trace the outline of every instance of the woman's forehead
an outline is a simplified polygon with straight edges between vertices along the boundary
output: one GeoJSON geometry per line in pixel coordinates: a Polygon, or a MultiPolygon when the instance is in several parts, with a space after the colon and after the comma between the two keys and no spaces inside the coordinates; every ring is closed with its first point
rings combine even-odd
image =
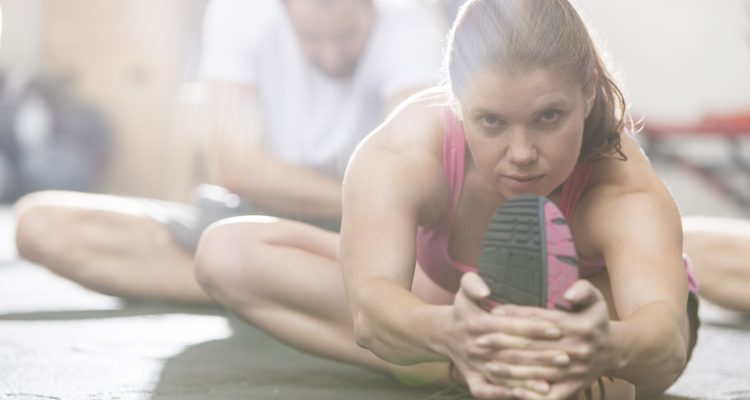
{"type": "Polygon", "coordinates": [[[459,100],[466,113],[477,108],[492,110],[507,110],[507,112],[520,112],[539,109],[552,104],[568,104],[576,101],[582,92],[580,83],[569,75],[553,69],[534,68],[526,70],[510,72],[502,70],[487,70],[476,75],[468,90],[459,100]]]}

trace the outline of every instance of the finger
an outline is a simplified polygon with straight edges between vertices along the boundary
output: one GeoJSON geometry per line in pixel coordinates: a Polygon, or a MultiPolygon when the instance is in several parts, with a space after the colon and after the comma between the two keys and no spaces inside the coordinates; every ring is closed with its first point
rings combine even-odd
{"type": "Polygon", "coordinates": [[[583,308],[591,305],[603,299],[602,295],[588,280],[578,280],[565,292],[564,297],[565,299],[577,308],[583,308]]]}
{"type": "Polygon", "coordinates": [[[459,293],[474,301],[479,301],[486,298],[491,294],[490,289],[487,285],[481,278],[479,275],[473,272],[463,274],[460,283],[459,293]]]}
{"type": "Polygon", "coordinates": [[[523,318],[554,320],[562,315],[560,311],[538,307],[530,306],[525,306],[510,304],[497,304],[490,310],[493,315],[523,318]]]}
{"type": "Polygon", "coordinates": [[[555,340],[562,337],[562,331],[557,325],[551,322],[542,320],[532,320],[525,318],[506,317],[488,315],[474,320],[466,326],[470,333],[477,335],[492,333],[501,333],[507,335],[520,337],[528,339],[551,340],[555,340]]]}
{"type": "Polygon", "coordinates": [[[500,400],[505,399],[513,399],[512,389],[504,386],[492,384],[488,382],[479,374],[471,374],[466,377],[467,384],[473,397],[479,399],[496,399],[500,400]]]}
{"type": "MultiPolygon", "coordinates": [[[[577,337],[554,341],[536,340],[531,340],[525,348],[519,349],[514,348],[498,349],[496,354],[493,356],[496,360],[503,356],[503,362],[507,358],[511,358],[509,362],[516,364],[524,364],[527,362],[515,362],[512,358],[518,356],[515,352],[529,352],[528,356],[539,360],[543,360],[547,357],[552,357],[551,363],[544,363],[547,365],[562,367],[578,362],[588,363],[598,354],[596,348],[589,343],[583,342],[577,337]],[[560,357],[556,361],[557,353],[560,357]],[[564,358],[567,354],[567,359],[564,358]]],[[[582,336],[581,332],[576,334],[582,336]]]]}
{"type": "Polygon", "coordinates": [[[512,390],[512,392],[514,399],[529,400],[541,400],[549,398],[546,392],[544,393],[539,393],[531,389],[517,387],[512,390]]]}
{"type": "Polygon", "coordinates": [[[535,393],[538,395],[542,395],[547,394],[550,390],[551,386],[547,381],[543,380],[528,380],[506,379],[501,379],[496,381],[489,381],[495,384],[507,388],[512,392],[514,388],[521,388],[535,393]]]}
{"type": "Polygon", "coordinates": [[[507,350],[502,350],[495,355],[494,359],[508,364],[519,365],[531,365],[548,366],[561,367],[570,365],[571,361],[571,357],[565,352],[557,350],[523,350],[509,349],[507,350]]]}
{"type": "Polygon", "coordinates": [[[530,347],[532,340],[524,337],[506,334],[499,332],[495,332],[486,334],[479,337],[476,340],[477,347],[481,349],[485,349],[494,353],[499,350],[512,349],[526,349],[530,347]]]}
{"type": "Polygon", "coordinates": [[[552,385],[548,394],[548,398],[553,399],[564,399],[575,398],[574,396],[583,388],[582,381],[578,380],[568,380],[564,381],[557,382],[552,385]]]}
{"type": "Polygon", "coordinates": [[[475,341],[475,345],[470,347],[470,353],[478,357],[497,356],[502,356],[504,361],[516,364],[534,364],[555,365],[557,366],[566,365],[570,362],[570,358],[567,352],[560,347],[559,342],[541,341],[533,340],[528,338],[504,334],[505,333],[490,333],[478,337],[475,341]]]}
{"type": "Polygon", "coordinates": [[[565,376],[564,372],[558,368],[543,366],[529,366],[508,364],[495,360],[485,364],[485,368],[487,372],[488,379],[495,381],[500,381],[509,379],[520,380],[541,380],[552,381],[560,379],[565,376]]]}
{"type": "Polygon", "coordinates": [[[518,379],[498,378],[489,376],[484,378],[490,384],[503,387],[511,390],[514,388],[523,388],[534,391],[538,393],[547,393],[550,389],[550,385],[546,380],[532,379],[528,379],[524,380],[518,379]]]}

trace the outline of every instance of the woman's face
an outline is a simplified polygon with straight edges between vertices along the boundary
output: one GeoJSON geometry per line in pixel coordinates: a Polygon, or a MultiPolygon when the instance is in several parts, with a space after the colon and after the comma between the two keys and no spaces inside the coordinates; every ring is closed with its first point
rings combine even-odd
{"type": "Polygon", "coordinates": [[[542,69],[532,69],[511,74],[491,69],[475,78],[473,87],[459,100],[467,144],[476,167],[487,183],[502,196],[508,198],[525,193],[530,193],[547,196],[565,181],[575,166],[581,150],[584,122],[590,111],[594,96],[593,89],[586,90],[575,80],[554,70],[542,69]]]}

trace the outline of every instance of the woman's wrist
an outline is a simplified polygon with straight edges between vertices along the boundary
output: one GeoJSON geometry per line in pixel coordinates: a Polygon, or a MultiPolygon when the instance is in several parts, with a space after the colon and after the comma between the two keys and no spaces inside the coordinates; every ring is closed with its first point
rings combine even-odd
{"type": "Polygon", "coordinates": [[[428,327],[426,333],[426,345],[432,351],[444,357],[444,359],[450,361],[450,354],[448,342],[449,328],[455,325],[450,315],[450,306],[430,306],[424,310],[423,319],[419,324],[420,328],[428,327]]]}

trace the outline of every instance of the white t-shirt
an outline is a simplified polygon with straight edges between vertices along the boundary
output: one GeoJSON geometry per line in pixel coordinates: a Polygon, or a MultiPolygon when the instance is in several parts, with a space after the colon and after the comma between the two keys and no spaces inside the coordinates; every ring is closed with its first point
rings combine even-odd
{"type": "Polygon", "coordinates": [[[358,142],[383,120],[385,102],[389,97],[414,86],[430,86],[439,82],[442,53],[442,37],[437,27],[423,8],[402,0],[375,0],[376,17],[355,72],[346,79],[335,79],[324,75],[307,60],[298,44],[281,0],[212,0],[207,9],[204,23],[201,74],[203,79],[246,83],[254,85],[259,93],[264,124],[264,142],[268,150],[286,161],[311,168],[331,177],[341,179],[349,158],[358,142]]]}

